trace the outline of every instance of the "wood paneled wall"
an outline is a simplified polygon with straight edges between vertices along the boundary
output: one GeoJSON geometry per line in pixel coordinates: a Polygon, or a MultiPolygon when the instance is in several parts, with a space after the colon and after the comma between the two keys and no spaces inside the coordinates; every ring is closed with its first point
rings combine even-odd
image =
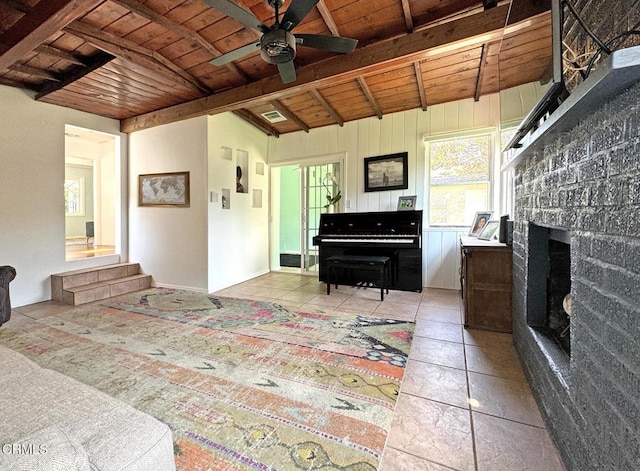
{"type": "MultiPolygon", "coordinates": [[[[345,186],[343,190],[343,207],[346,212],[388,211],[396,210],[399,195],[417,195],[417,208],[425,209],[426,172],[425,167],[424,139],[430,136],[491,127],[498,128],[501,122],[512,122],[525,116],[538,100],[545,89],[537,83],[514,88],[502,93],[482,97],[477,102],[471,99],[431,106],[426,111],[414,110],[384,116],[382,119],[370,118],[347,123],[342,127],[336,125],[311,130],[308,134],[304,132],[285,134],[278,138],[269,138],[268,164],[272,165],[297,163],[331,154],[346,153],[345,186]],[[364,157],[407,151],[409,158],[409,189],[400,191],[364,192],[364,157]]],[[[459,235],[468,233],[466,228],[443,229],[425,227],[423,231],[423,277],[425,286],[449,289],[459,289],[458,267],[459,263],[459,235]]],[[[496,172],[496,180],[506,176],[496,172]]],[[[506,209],[495,207],[494,211],[499,212],[506,209]]],[[[504,185],[495,184],[494,188],[499,189],[504,185]]],[[[500,156],[496,146],[496,159],[500,156]]],[[[504,198],[493,198],[495,202],[504,198]]]]}

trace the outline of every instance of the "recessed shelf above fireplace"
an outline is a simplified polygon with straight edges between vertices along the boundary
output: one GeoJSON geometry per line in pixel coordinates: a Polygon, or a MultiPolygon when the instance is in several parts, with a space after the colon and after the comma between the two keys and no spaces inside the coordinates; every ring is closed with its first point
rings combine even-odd
{"type": "Polygon", "coordinates": [[[595,70],[589,76],[582,84],[578,86],[560,106],[534,131],[522,139],[521,147],[509,150],[512,154],[510,160],[502,166],[502,170],[512,170],[526,159],[534,155],[535,151],[541,149],[559,135],[570,130],[588,115],[596,108],[610,100],[640,80],[640,45],[615,51],[595,70]]]}

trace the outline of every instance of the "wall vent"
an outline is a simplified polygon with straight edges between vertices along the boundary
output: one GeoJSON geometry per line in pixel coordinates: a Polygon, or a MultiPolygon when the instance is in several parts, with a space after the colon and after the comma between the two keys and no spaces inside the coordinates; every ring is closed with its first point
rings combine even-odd
{"type": "Polygon", "coordinates": [[[261,114],[261,116],[271,123],[275,123],[285,121],[288,119],[278,111],[277,110],[273,110],[273,111],[266,112],[261,114]]]}

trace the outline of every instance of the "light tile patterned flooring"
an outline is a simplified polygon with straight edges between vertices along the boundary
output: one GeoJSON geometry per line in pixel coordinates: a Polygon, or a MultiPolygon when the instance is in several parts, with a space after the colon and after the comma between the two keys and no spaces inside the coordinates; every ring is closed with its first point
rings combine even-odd
{"type": "MultiPolygon", "coordinates": [[[[326,285],[313,276],[278,272],[273,272],[217,292],[221,295],[276,301],[288,307],[352,312],[415,321],[416,329],[399,398],[379,471],[563,471],[563,467],[543,423],[535,401],[522,373],[510,335],[463,328],[459,291],[426,289],[421,293],[391,291],[381,303],[379,290],[341,286],[326,296],[326,285]]],[[[14,309],[10,323],[27,322],[73,308],[53,302],[45,302],[14,309]]]]}
{"type": "Polygon", "coordinates": [[[361,313],[397,319],[416,321],[416,329],[392,425],[379,471],[535,471],[560,471],[564,469],[546,430],[536,404],[518,361],[511,335],[463,328],[460,295],[456,290],[425,289],[422,293],[392,291],[380,302],[380,290],[341,286],[326,296],[326,285],[312,276],[274,272],[218,292],[222,295],[277,301],[285,306],[361,313]]]}

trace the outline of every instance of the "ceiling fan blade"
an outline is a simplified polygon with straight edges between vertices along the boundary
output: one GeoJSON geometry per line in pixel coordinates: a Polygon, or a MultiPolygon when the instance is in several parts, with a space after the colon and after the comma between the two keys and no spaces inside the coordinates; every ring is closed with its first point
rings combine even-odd
{"type": "Polygon", "coordinates": [[[352,53],[358,42],[357,40],[348,38],[310,34],[295,34],[296,40],[296,44],[308,47],[339,53],[352,53]]]}
{"type": "Polygon", "coordinates": [[[265,32],[269,30],[269,27],[264,24],[251,13],[238,6],[229,0],[204,0],[204,2],[228,16],[235,19],[242,24],[250,28],[265,32]]]}
{"type": "Polygon", "coordinates": [[[290,31],[303,20],[305,16],[309,13],[318,2],[320,0],[292,0],[280,23],[283,29],[290,31]]]}
{"type": "Polygon", "coordinates": [[[296,75],[294,62],[292,60],[290,61],[278,64],[278,69],[283,83],[288,83],[292,82],[296,80],[296,75]]]}
{"type": "Polygon", "coordinates": [[[251,43],[226,53],[210,61],[211,64],[215,66],[219,66],[227,64],[246,55],[247,55],[260,48],[260,43],[251,43]]]}

